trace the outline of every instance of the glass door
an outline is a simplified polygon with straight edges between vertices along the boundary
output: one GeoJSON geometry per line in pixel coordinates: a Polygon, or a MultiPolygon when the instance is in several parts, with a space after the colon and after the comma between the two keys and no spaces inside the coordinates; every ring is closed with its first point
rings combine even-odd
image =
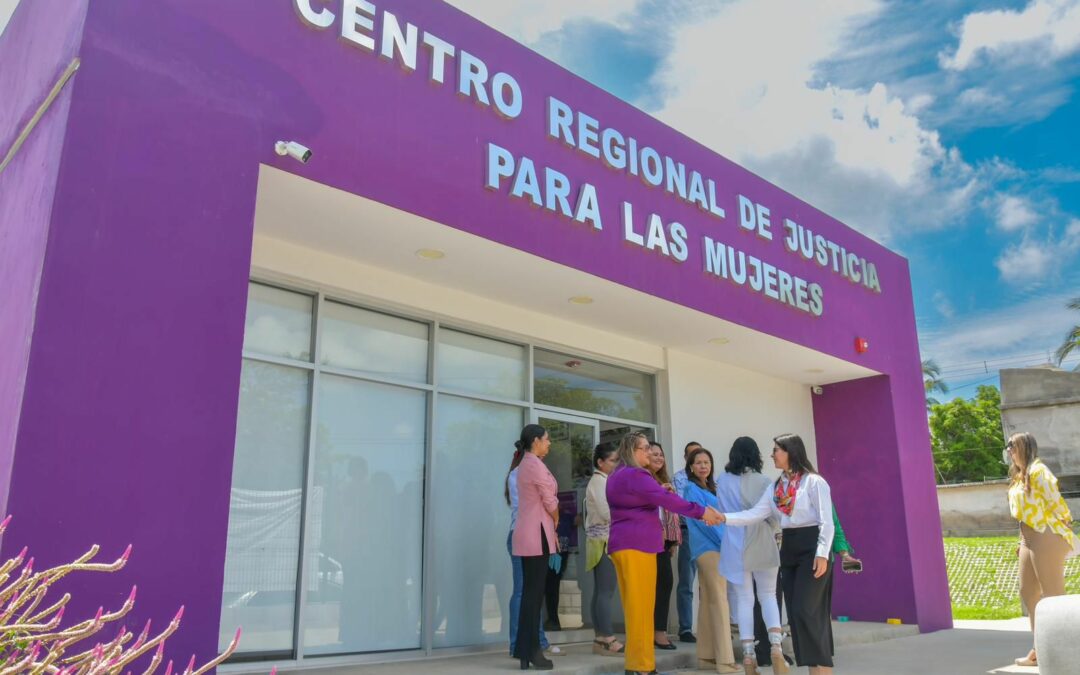
{"type": "Polygon", "coordinates": [[[551,641],[562,642],[560,632],[569,632],[588,627],[590,620],[586,599],[591,589],[591,576],[584,571],[585,549],[583,503],[586,487],[592,472],[592,457],[594,449],[600,438],[600,423],[596,420],[559,413],[537,412],[537,422],[548,431],[551,441],[550,451],[545,462],[558,482],[560,518],[558,530],[562,562],[559,574],[549,569],[545,592],[544,625],[551,641]]]}

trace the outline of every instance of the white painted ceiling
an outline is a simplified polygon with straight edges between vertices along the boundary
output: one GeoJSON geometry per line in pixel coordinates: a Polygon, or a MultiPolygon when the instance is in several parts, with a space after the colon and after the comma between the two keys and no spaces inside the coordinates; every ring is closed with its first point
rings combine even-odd
{"type": "Polygon", "coordinates": [[[637,340],[805,384],[824,384],[870,376],[878,372],[677,304],[420,217],[407,212],[263,165],[260,170],[255,233],[474,294],[619,334],[622,326],[632,326],[637,340]],[[417,249],[443,250],[445,258],[433,262],[416,256],[417,249]],[[587,295],[595,300],[589,305],[572,304],[568,298],[587,295]],[[713,338],[726,338],[729,342],[720,346],[709,342],[713,338]],[[627,321],[629,312],[642,320],[627,321]]]}

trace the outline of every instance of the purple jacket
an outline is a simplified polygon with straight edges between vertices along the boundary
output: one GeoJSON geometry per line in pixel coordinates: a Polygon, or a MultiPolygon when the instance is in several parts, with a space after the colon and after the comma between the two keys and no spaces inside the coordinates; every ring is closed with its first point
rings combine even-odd
{"type": "Polygon", "coordinates": [[[608,549],[609,554],[628,548],[648,553],[660,553],[663,549],[663,531],[657,507],[691,518],[701,519],[705,511],[704,507],[689,502],[663,489],[647,470],[642,468],[619,466],[608,479],[606,493],[611,515],[611,522],[608,549]]]}

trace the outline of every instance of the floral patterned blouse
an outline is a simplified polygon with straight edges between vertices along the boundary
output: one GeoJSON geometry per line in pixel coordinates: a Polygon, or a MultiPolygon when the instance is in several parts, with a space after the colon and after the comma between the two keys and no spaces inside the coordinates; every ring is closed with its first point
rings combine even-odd
{"type": "Polygon", "coordinates": [[[1040,459],[1035,459],[1028,471],[1030,478],[1031,492],[1025,491],[1023,481],[1017,480],[1011,484],[1008,495],[1011,516],[1041,534],[1049,528],[1053,533],[1063,536],[1074,551],[1080,547],[1080,542],[1070,527],[1072,517],[1069,509],[1058,488],[1058,480],[1040,459]]]}

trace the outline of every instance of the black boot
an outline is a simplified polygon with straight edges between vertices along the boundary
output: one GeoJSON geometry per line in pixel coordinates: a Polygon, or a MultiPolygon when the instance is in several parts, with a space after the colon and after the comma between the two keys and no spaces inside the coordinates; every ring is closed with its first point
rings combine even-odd
{"type": "Polygon", "coordinates": [[[532,667],[538,670],[552,670],[554,666],[553,662],[545,657],[542,650],[538,649],[528,661],[531,661],[532,667]]]}

